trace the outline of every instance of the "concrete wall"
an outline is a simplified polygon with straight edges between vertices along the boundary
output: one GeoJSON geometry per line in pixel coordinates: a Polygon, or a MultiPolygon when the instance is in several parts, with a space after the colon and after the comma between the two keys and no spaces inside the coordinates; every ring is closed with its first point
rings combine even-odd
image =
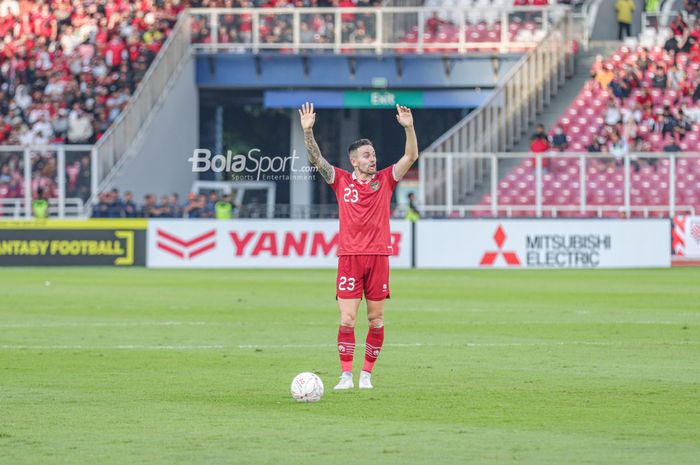
{"type": "Polygon", "coordinates": [[[137,202],[141,202],[143,195],[153,193],[159,196],[168,193],[177,192],[182,200],[186,195],[196,177],[187,159],[191,157],[194,149],[199,145],[199,99],[198,90],[195,80],[195,59],[190,59],[182,69],[179,76],[160,107],[155,109],[156,113],[149,124],[147,134],[139,151],[127,161],[113,181],[111,186],[117,186],[122,193],[129,190],[134,193],[137,202]]]}

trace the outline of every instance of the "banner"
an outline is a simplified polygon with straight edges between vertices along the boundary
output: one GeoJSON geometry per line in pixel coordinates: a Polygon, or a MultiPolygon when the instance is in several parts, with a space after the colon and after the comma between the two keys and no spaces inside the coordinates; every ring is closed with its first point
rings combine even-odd
{"type": "Polygon", "coordinates": [[[70,266],[74,265],[87,266],[146,266],[145,253],[147,220],[124,220],[96,219],[82,221],[60,220],[0,221],[0,266],[70,266]]]}
{"type": "Polygon", "coordinates": [[[700,216],[694,216],[678,215],[673,219],[672,240],[672,249],[675,256],[693,259],[700,259],[700,216]]]}
{"type": "Polygon", "coordinates": [[[542,219],[538,220],[422,220],[418,222],[416,233],[417,247],[416,263],[418,268],[611,268],[636,267],[669,267],[671,262],[671,246],[668,220],[555,220],[542,219]]]}
{"type": "MultiPolygon", "coordinates": [[[[189,220],[149,220],[148,226],[147,267],[211,268],[336,268],[337,262],[338,220],[189,220]]],[[[392,244],[395,255],[390,258],[391,267],[408,268],[411,264],[411,229],[409,221],[391,221],[392,244]]]]}

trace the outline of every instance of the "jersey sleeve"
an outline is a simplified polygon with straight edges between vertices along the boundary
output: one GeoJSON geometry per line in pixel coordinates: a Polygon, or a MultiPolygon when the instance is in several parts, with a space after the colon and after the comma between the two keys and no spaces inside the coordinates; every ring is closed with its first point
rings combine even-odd
{"type": "Polygon", "coordinates": [[[350,176],[350,173],[342,169],[335,166],[333,166],[334,170],[334,177],[333,182],[329,184],[336,193],[341,183],[341,178],[348,176],[350,176]]]}
{"type": "Polygon", "coordinates": [[[396,180],[394,174],[395,164],[393,164],[386,168],[385,168],[378,173],[382,178],[384,178],[387,183],[390,187],[392,191],[395,189],[399,181],[396,180]]]}

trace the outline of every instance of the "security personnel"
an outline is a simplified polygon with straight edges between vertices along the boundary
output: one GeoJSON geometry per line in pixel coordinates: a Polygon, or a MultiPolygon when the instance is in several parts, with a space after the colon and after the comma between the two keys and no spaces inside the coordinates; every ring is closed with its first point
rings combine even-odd
{"type": "Polygon", "coordinates": [[[415,193],[410,193],[408,196],[409,203],[408,208],[406,215],[406,219],[410,221],[415,222],[421,217],[415,205],[415,193]]]}
{"type": "Polygon", "coordinates": [[[233,208],[231,195],[225,195],[223,198],[215,203],[215,215],[216,219],[220,219],[224,220],[227,219],[232,219],[233,215],[233,208]]]}
{"type": "Polygon", "coordinates": [[[39,219],[48,219],[48,212],[49,204],[48,200],[44,198],[43,189],[38,187],[37,192],[37,196],[32,202],[32,213],[34,218],[39,219]]]}

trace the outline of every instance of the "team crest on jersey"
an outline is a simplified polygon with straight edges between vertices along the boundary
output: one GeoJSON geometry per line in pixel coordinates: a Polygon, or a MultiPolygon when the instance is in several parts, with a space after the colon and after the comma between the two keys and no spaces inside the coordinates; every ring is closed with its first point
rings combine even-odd
{"type": "Polygon", "coordinates": [[[373,181],[370,185],[371,189],[376,191],[377,190],[379,189],[380,185],[379,181],[373,181]]]}

